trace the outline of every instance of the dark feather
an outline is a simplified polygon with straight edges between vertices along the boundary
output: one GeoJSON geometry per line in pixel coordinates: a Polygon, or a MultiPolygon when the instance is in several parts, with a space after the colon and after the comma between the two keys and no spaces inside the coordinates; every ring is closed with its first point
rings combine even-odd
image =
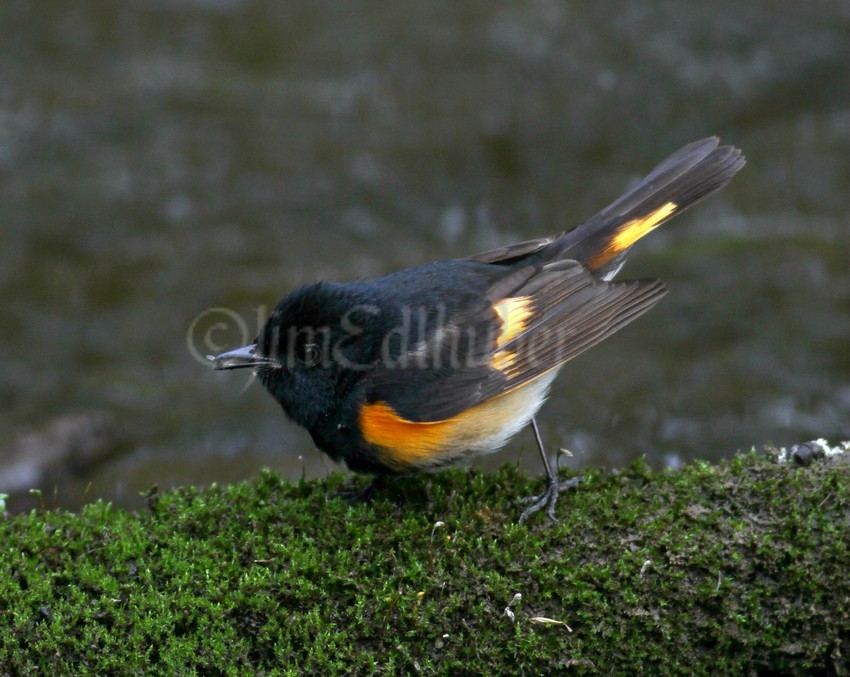
{"type": "Polygon", "coordinates": [[[553,242],[553,238],[540,238],[505,246],[477,254],[468,257],[469,260],[485,263],[493,263],[504,265],[516,262],[529,255],[540,251],[553,242]]]}

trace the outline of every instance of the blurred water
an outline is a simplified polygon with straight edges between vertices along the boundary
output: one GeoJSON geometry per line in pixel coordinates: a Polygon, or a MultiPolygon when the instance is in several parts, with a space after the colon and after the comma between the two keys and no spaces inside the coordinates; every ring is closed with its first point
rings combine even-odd
{"type": "MultiPolygon", "coordinates": [[[[743,148],[750,163],[725,191],[640,244],[622,276],[661,276],[672,291],[657,309],[564,369],[541,416],[545,437],[573,452],[572,466],[621,465],[644,453],[655,466],[722,457],[757,443],[789,444],[817,436],[850,437],[850,216],[850,11],[846,2],[505,2],[359,3],[192,0],[7,2],[0,4],[0,377],[0,449],[13,450],[22,432],[40,430],[67,413],[107,410],[119,420],[122,453],[81,475],[59,479],[49,501],[70,507],[99,495],[132,506],[148,486],[233,481],[268,465],[294,478],[326,474],[332,466],[284,417],[270,397],[238,375],[214,373],[192,357],[186,334],[198,316],[217,307],[197,322],[192,346],[204,353],[204,331],[226,322],[206,343],[232,346],[256,327],[257,316],[294,285],[321,278],[353,279],[571,228],[619,195],[626,186],[682,144],[713,133],[743,148]]],[[[536,473],[540,465],[528,435],[483,465],[518,459],[536,473]]]]}

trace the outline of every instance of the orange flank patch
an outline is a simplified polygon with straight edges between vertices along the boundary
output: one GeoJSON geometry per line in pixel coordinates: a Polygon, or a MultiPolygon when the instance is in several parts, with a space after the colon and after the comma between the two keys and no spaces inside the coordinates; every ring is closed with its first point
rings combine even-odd
{"type": "Polygon", "coordinates": [[[549,385],[557,369],[527,384],[477,405],[452,418],[433,422],[417,422],[404,419],[390,405],[382,401],[363,405],[360,410],[359,423],[364,440],[375,447],[382,462],[397,472],[436,468],[450,463],[469,453],[493,451],[499,448],[529,420],[543,402],[549,385]]]}
{"type": "Polygon", "coordinates": [[[502,321],[502,327],[496,342],[496,351],[491,360],[491,367],[503,372],[508,368],[513,361],[515,356],[512,352],[499,349],[518,336],[526,329],[529,318],[533,315],[532,298],[526,296],[506,298],[494,305],[494,309],[502,321]]]}
{"type": "Polygon", "coordinates": [[[386,450],[393,450],[392,454],[399,461],[408,464],[438,453],[452,434],[463,415],[442,421],[430,422],[416,422],[407,420],[399,416],[394,409],[384,402],[378,402],[364,405],[360,411],[360,425],[363,436],[366,441],[386,450]]]}
{"type": "Polygon", "coordinates": [[[675,213],[677,206],[674,202],[668,202],[646,216],[637,218],[627,222],[618,228],[615,234],[603,249],[590,260],[591,268],[597,268],[603,265],[618,254],[624,251],[650,232],[675,213]]]}

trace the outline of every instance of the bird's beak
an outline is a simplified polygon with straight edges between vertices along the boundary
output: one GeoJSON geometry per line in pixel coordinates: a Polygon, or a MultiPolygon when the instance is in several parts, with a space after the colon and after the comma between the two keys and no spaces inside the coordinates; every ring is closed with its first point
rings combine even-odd
{"type": "Polygon", "coordinates": [[[255,343],[246,346],[220,354],[216,356],[210,355],[206,357],[213,363],[214,369],[219,370],[224,370],[255,367],[266,364],[270,361],[267,357],[255,353],[256,347],[255,343]]]}

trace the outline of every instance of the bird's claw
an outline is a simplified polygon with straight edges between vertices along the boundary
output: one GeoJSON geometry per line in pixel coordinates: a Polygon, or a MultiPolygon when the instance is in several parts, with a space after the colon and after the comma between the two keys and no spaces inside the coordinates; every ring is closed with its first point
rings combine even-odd
{"type": "Polygon", "coordinates": [[[547,508],[547,514],[552,521],[557,521],[554,510],[560,490],[571,489],[576,489],[582,480],[582,477],[575,477],[568,480],[560,481],[554,480],[547,481],[547,487],[541,494],[524,498],[522,502],[531,504],[522,513],[519,519],[521,523],[525,521],[534,514],[545,507],[547,508]]]}
{"type": "Polygon", "coordinates": [[[339,496],[351,504],[366,503],[371,502],[374,493],[384,485],[384,480],[383,476],[377,476],[360,489],[344,489],[338,492],[339,496]]]}

